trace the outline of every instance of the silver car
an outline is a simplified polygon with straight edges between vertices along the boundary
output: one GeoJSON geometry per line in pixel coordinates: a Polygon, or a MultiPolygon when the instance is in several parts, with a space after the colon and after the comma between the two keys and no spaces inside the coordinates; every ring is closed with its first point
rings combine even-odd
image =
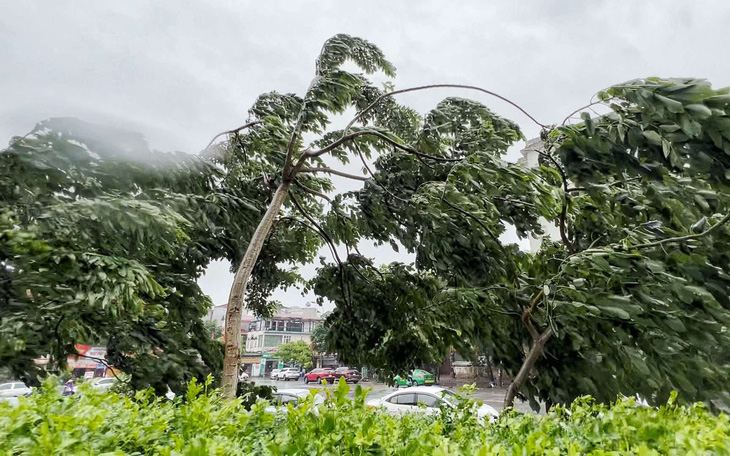
{"type": "Polygon", "coordinates": [[[278,378],[278,374],[280,371],[280,369],[273,369],[270,374],[270,379],[275,380],[279,379],[278,378]]]}
{"type": "Polygon", "coordinates": [[[20,382],[9,382],[11,383],[0,384],[0,398],[17,397],[25,395],[31,392],[31,388],[27,387],[24,383],[20,382]]]}
{"type": "Polygon", "coordinates": [[[278,372],[277,377],[278,380],[286,380],[284,381],[293,380],[298,380],[300,377],[300,370],[297,368],[284,368],[278,372]]]}
{"type": "MultiPolygon", "coordinates": [[[[311,395],[311,390],[307,389],[283,389],[276,391],[273,395],[273,399],[270,404],[265,410],[270,413],[283,412],[287,412],[287,404],[291,403],[295,407],[311,395]]],[[[319,394],[315,394],[313,400],[313,406],[315,407],[312,411],[317,414],[316,407],[324,403],[324,397],[319,394]]]]}
{"type": "Polygon", "coordinates": [[[92,387],[98,390],[102,391],[106,391],[110,389],[115,383],[117,381],[116,378],[113,378],[103,378],[95,379],[91,384],[92,387]]]}

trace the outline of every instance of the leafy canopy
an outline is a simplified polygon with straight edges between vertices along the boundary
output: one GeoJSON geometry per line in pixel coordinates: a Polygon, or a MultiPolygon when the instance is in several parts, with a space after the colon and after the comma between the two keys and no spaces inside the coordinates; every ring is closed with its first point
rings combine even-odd
{"type": "Polygon", "coordinates": [[[469,358],[480,346],[525,383],[517,385],[536,407],[539,401],[568,403],[582,394],[592,394],[598,401],[611,402],[617,394],[640,395],[653,403],[663,403],[675,389],[681,401],[712,400],[725,392],[730,368],[718,355],[730,348],[727,328],[730,320],[728,247],[730,138],[730,98],[726,89],[716,90],[703,80],[649,78],[614,86],[599,95],[609,113],[595,118],[583,114],[583,123],[544,129],[541,143],[534,146],[541,159],[537,168],[503,160],[506,149],[522,136],[515,124],[499,118],[478,102],[447,98],[412,131],[413,148],[450,160],[432,163],[399,149],[382,154],[374,164],[375,174],[360,191],[336,198],[325,222],[343,243],[358,236],[405,248],[417,257],[413,268],[397,264],[377,269],[367,260],[351,254],[345,266],[325,265],[314,282],[316,293],[338,304],[328,322],[333,329],[328,340],[344,362],[377,366],[393,376],[415,366],[441,361],[452,346],[469,358]],[[502,237],[512,226],[521,238],[543,235],[543,226],[553,224],[561,235],[556,239],[545,238],[539,252],[526,253],[502,237]]]}
{"type": "Polygon", "coordinates": [[[305,369],[311,368],[313,364],[313,351],[311,345],[304,341],[295,341],[280,345],[277,349],[276,355],[282,362],[300,366],[305,369]]]}
{"type": "Polygon", "coordinates": [[[201,319],[211,304],[195,282],[212,259],[234,257],[236,243],[251,230],[266,199],[253,190],[222,186],[223,171],[210,160],[180,153],[170,154],[151,151],[141,136],[72,119],[52,119],[42,122],[26,137],[12,139],[10,146],[0,154],[0,364],[10,367],[13,375],[33,385],[44,372],[33,361],[48,355],[48,370],[63,370],[68,356],[76,356],[75,344],[106,344],[109,363],[130,374],[134,388],[153,385],[163,394],[169,386],[178,392],[189,379],[220,371],[222,352],[220,344],[212,340],[201,319]]]}

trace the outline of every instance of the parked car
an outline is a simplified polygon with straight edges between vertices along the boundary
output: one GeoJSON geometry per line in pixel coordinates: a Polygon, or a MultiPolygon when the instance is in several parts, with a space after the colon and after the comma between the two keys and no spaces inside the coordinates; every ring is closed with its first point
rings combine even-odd
{"type": "Polygon", "coordinates": [[[304,376],[304,380],[307,384],[311,382],[320,383],[324,383],[325,381],[329,383],[333,383],[335,379],[335,374],[333,369],[327,368],[318,368],[311,371],[304,376]]]}
{"type": "Polygon", "coordinates": [[[32,392],[31,388],[27,387],[24,383],[20,382],[8,382],[10,383],[0,384],[0,397],[4,398],[11,397],[17,397],[25,395],[32,392]]]}
{"type": "Polygon", "coordinates": [[[401,386],[422,385],[431,385],[436,383],[436,379],[435,375],[422,369],[414,369],[408,378],[403,378],[397,375],[394,379],[395,385],[397,387],[401,386]]]}
{"type": "Polygon", "coordinates": [[[243,371],[239,376],[239,381],[248,381],[250,377],[247,371],[243,371]]]}
{"type": "MultiPolygon", "coordinates": [[[[271,405],[266,408],[266,411],[272,413],[279,411],[285,411],[287,404],[291,403],[294,406],[296,406],[310,395],[310,389],[282,389],[273,393],[273,398],[271,402],[271,405]]],[[[314,405],[317,406],[323,403],[325,398],[318,394],[314,396],[314,405]]]]}
{"type": "Polygon", "coordinates": [[[351,382],[356,384],[362,379],[362,375],[358,370],[345,367],[340,367],[342,368],[337,368],[334,372],[335,377],[335,381],[338,381],[340,377],[345,377],[346,382],[350,383],[351,382]]]}
{"type": "MultiPolygon", "coordinates": [[[[390,413],[398,414],[403,413],[416,413],[435,414],[440,413],[442,407],[456,408],[462,399],[451,391],[441,387],[435,387],[415,386],[407,390],[401,390],[393,392],[380,399],[375,399],[368,401],[367,405],[371,407],[383,407],[390,413]]],[[[477,414],[480,420],[489,419],[493,419],[498,416],[498,412],[489,405],[484,404],[477,409],[477,414]]]]}
{"type": "Polygon", "coordinates": [[[278,374],[280,370],[281,369],[273,369],[270,373],[270,379],[275,380],[277,379],[278,374]]]}
{"type": "Polygon", "coordinates": [[[284,368],[278,372],[277,376],[277,380],[282,380],[286,381],[291,380],[298,380],[300,376],[300,369],[296,368],[284,368]]]}
{"type": "Polygon", "coordinates": [[[116,378],[100,378],[94,380],[91,384],[92,387],[101,391],[106,391],[110,389],[115,383],[117,381],[116,378]]]}

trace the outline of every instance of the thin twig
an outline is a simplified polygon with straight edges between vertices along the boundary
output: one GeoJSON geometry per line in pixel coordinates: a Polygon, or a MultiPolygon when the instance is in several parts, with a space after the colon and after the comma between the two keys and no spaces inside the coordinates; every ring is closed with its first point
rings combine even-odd
{"type": "Polygon", "coordinates": [[[290,191],[290,196],[297,210],[313,225],[317,228],[322,236],[330,247],[333,255],[338,264],[338,268],[340,272],[340,283],[342,295],[345,302],[348,306],[351,303],[347,296],[344,276],[345,270],[344,266],[338,254],[333,240],[319,224],[304,208],[293,193],[290,191]]]}
{"type": "Polygon", "coordinates": [[[381,132],[376,130],[362,130],[345,135],[327,146],[317,151],[311,151],[305,154],[305,157],[318,157],[335,149],[346,142],[361,136],[372,135],[390,144],[399,149],[420,157],[442,162],[458,162],[463,161],[463,158],[454,159],[434,156],[423,153],[413,148],[397,142],[381,132]]]}
{"type": "MultiPolygon", "coordinates": [[[[606,184],[607,187],[611,187],[623,185],[628,183],[632,181],[639,180],[643,177],[639,176],[638,176],[636,177],[630,178],[622,181],[618,181],[610,183],[611,184],[606,184]]],[[[566,190],[570,193],[578,191],[586,191],[590,188],[586,187],[571,187],[566,190]]],[[[599,185],[597,185],[593,187],[599,187],[599,185]]]]}
{"type": "Polygon", "coordinates": [[[103,359],[86,355],[81,354],[76,352],[75,355],[81,357],[94,360],[101,364],[102,364],[109,369],[114,377],[119,381],[123,383],[129,383],[129,381],[126,381],[117,376],[112,367],[103,359]]]}
{"type": "Polygon", "coordinates": [[[393,193],[382,184],[378,182],[374,173],[369,166],[362,152],[357,144],[353,143],[354,147],[360,158],[366,170],[368,171],[372,178],[371,182],[375,183],[377,185],[388,195],[398,200],[407,204],[410,204],[410,201],[405,199],[398,196],[393,193]]]}
{"type": "Polygon", "coordinates": [[[642,244],[638,244],[630,247],[630,248],[635,249],[649,248],[651,247],[660,246],[667,243],[676,242],[681,242],[699,238],[709,234],[728,222],[730,219],[730,212],[717,223],[701,233],[685,235],[685,236],[674,237],[661,240],[642,244]]]}
{"type": "Polygon", "coordinates": [[[572,112],[567,116],[566,117],[561,124],[563,127],[571,117],[581,111],[585,109],[587,109],[595,105],[603,103],[602,101],[596,101],[588,104],[579,108],[572,112]]]}
{"type": "Polygon", "coordinates": [[[240,132],[244,129],[249,128],[258,124],[262,123],[262,121],[258,120],[257,121],[253,121],[245,124],[237,128],[230,130],[222,132],[213,137],[206,147],[202,150],[207,150],[211,146],[215,140],[221,136],[228,134],[232,134],[240,132]]]}
{"type": "Polygon", "coordinates": [[[524,109],[510,100],[496,93],[476,86],[456,84],[433,84],[431,85],[419,86],[400,90],[396,90],[382,95],[377,98],[369,105],[355,116],[346,127],[343,133],[343,136],[347,134],[350,128],[370,110],[382,100],[382,99],[405,93],[438,88],[454,88],[474,90],[493,96],[513,106],[542,128],[547,126],[539,122],[524,109]]]}
{"type": "Polygon", "coordinates": [[[325,194],[318,191],[312,189],[306,186],[297,180],[296,179],[293,181],[295,185],[305,192],[322,198],[326,200],[327,202],[332,203],[332,199],[330,198],[325,194]]]}
{"type": "Polygon", "coordinates": [[[561,176],[562,181],[562,185],[564,192],[559,219],[559,228],[561,239],[568,251],[572,253],[575,250],[573,245],[570,241],[567,236],[566,222],[568,201],[570,197],[566,172],[552,155],[552,154],[534,149],[539,154],[545,157],[553,163],[561,176]]]}
{"type": "Polygon", "coordinates": [[[300,172],[305,173],[323,173],[336,175],[347,178],[355,180],[363,181],[367,181],[369,179],[364,176],[360,176],[351,174],[341,171],[325,167],[310,168],[304,167],[300,169],[300,172]]]}

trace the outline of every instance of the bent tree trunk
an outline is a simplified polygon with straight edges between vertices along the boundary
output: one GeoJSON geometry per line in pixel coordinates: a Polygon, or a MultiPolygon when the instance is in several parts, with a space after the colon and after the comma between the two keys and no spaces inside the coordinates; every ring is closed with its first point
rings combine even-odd
{"type": "Polygon", "coordinates": [[[505,396],[504,403],[504,408],[512,407],[514,404],[514,400],[524,384],[530,372],[534,366],[537,360],[542,353],[546,342],[552,336],[552,332],[551,328],[547,328],[538,338],[534,340],[529,352],[518,373],[514,378],[509,387],[505,396]]]}
{"type": "Polygon", "coordinates": [[[254,233],[243,258],[236,272],[227,305],[225,325],[225,353],[222,378],[222,384],[223,396],[227,398],[235,398],[238,380],[238,366],[240,354],[241,326],[241,316],[247,284],[265,241],[273,225],[275,219],[285,199],[291,182],[284,181],[277,189],[269,206],[254,233]]]}

